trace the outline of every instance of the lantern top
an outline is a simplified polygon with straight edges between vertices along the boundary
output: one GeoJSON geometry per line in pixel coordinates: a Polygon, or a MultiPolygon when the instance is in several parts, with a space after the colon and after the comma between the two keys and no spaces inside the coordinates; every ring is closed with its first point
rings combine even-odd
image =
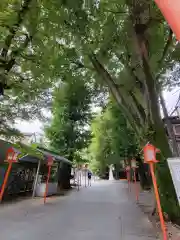
{"type": "Polygon", "coordinates": [[[161,151],[158,150],[160,149],[158,149],[154,146],[153,145],[148,143],[148,144],[145,145],[143,149],[144,155],[144,162],[147,163],[157,163],[158,161],[156,159],[156,153],[161,151]]]}
{"type": "Polygon", "coordinates": [[[54,161],[54,157],[50,155],[49,155],[47,160],[47,164],[48,166],[52,166],[54,161]]]}
{"type": "Polygon", "coordinates": [[[18,156],[20,153],[18,150],[13,147],[9,147],[11,148],[8,148],[6,157],[6,161],[10,163],[11,162],[17,162],[18,156]]]}

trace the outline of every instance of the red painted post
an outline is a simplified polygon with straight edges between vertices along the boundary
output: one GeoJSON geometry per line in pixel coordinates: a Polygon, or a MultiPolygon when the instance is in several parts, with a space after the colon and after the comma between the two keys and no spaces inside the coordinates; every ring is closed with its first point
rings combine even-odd
{"type": "Polygon", "coordinates": [[[139,199],[139,192],[138,185],[136,177],[136,170],[137,166],[136,161],[135,159],[132,159],[131,164],[133,171],[134,185],[135,191],[136,199],[137,203],[139,199]]]}
{"type": "Polygon", "coordinates": [[[159,8],[164,16],[166,20],[170,26],[172,30],[176,36],[177,40],[180,41],[180,23],[179,19],[180,15],[180,1],[178,0],[155,0],[156,3],[159,8]]]}
{"type": "Polygon", "coordinates": [[[136,199],[137,203],[139,199],[139,193],[137,181],[136,176],[136,168],[133,169],[134,177],[134,183],[135,189],[136,199]]]}
{"type": "Polygon", "coordinates": [[[0,192],[0,202],[2,202],[3,197],[6,186],[8,181],[9,175],[10,174],[13,162],[16,163],[17,161],[17,159],[19,152],[17,152],[14,148],[10,147],[7,151],[7,153],[6,160],[4,161],[8,162],[8,167],[6,172],[5,175],[2,186],[0,192]]]}
{"type": "Polygon", "coordinates": [[[163,240],[167,240],[167,235],[166,228],[163,215],[162,211],[162,207],[161,206],[159,194],[157,185],[156,176],[155,176],[153,163],[148,164],[150,165],[150,170],[152,178],[154,189],[157,205],[159,215],[161,226],[162,231],[163,235],[163,240]]]}
{"type": "Polygon", "coordinates": [[[53,164],[53,157],[49,156],[48,159],[47,166],[48,164],[48,173],[47,177],[45,190],[44,197],[44,205],[46,203],[46,199],[48,191],[48,185],[51,172],[51,168],[53,164]]]}
{"type": "Polygon", "coordinates": [[[5,175],[1,189],[0,196],[0,201],[1,203],[4,193],[5,189],[8,179],[9,175],[11,171],[12,166],[12,162],[11,161],[8,165],[7,171],[6,171],[5,175]]]}
{"type": "Polygon", "coordinates": [[[158,210],[160,220],[161,228],[163,235],[163,240],[167,240],[167,235],[165,223],[162,210],[159,194],[158,190],[156,177],[154,171],[154,164],[158,162],[156,159],[156,153],[160,151],[153,146],[154,145],[148,144],[146,145],[145,146],[143,150],[144,152],[144,157],[145,163],[148,163],[150,167],[150,170],[152,178],[154,189],[154,191],[156,199],[158,210]]]}

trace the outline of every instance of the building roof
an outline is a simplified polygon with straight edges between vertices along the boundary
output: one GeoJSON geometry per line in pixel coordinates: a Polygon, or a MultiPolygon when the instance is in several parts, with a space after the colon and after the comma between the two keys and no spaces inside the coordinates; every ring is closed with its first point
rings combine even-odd
{"type": "Polygon", "coordinates": [[[12,145],[12,144],[3,140],[0,139],[0,163],[3,163],[6,158],[6,154],[8,149],[13,146],[12,145]]]}
{"type": "MultiPolygon", "coordinates": [[[[60,161],[70,164],[72,164],[69,160],[47,149],[45,149],[41,147],[37,147],[37,149],[32,149],[32,152],[27,150],[31,149],[32,148],[23,144],[22,145],[22,149],[24,146],[26,153],[25,155],[20,158],[19,159],[20,162],[26,162],[37,163],[40,159],[40,157],[38,157],[38,153],[40,154],[41,153],[44,157],[43,161],[44,161],[45,164],[47,161],[48,156],[50,155],[55,158],[56,163],[57,162],[62,162],[60,161]],[[32,154],[35,152],[37,152],[37,156],[36,154],[32,154]]],[[[0,163],[4,163],[5,158],[6,160],[6,155],[7,151],[10,147],[14,147],[15,145],[12,143],[5,141],[1,139],[0,140],[0,163]]],[[[20,151],[21,153],[21,150],[20,151]]]]}
{"type": "Polygon", "coordinates": [[[57,153],[55,152],[42,147],[37,147],[38,148],[36,149],[42,153],[47,156],[52,155],[50,156],[54,157],[57,162],[61,162],[61,161],[65,162],[69,164],[72,164],[72,162],[65,158],[61,156],[57,153]]]}
{"type": "MultiPolygon", "coordinates": [[[[171,122],[173,124],[180,124],[180,118],[177,116],[169,116],[168,118],[171,122]]],[[[165,124],[166,119],[167,118],[163,118],[162,120],[165,124]]]]}

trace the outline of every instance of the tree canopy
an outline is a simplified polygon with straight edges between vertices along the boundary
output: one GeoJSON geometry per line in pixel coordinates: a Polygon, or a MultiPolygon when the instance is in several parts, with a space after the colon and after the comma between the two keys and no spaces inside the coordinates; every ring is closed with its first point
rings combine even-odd
{"type": "Polygon", "coordinates": [[[58,87],[55,88],[54,93],[52,112],[53,113],[52,120],[49,125],[46,129],[47,136],[50,141],[50,145],[57,151],[61,154],[67,157],[72,161],[77,151],[82,149],[86,147],[88,143],[89,133],[87,128],[91,115],[90,109],[91,97],[90,91],[86,85],[83,81],[79,81],[78,77],[73,76],[72,78],[65,82],[60,82],[58,87]]]}
{"type": "MultiPolygon", "coordinates": [[[[50,1],[44,0],[1,0],[0,7],[0,94],[5,96],[0,104],[0,113],[2,117],[0,123],[0,134],[12,133],[12,124],[16,118],[31,118],[42,115],[42,109],[49,107],[53,96],[53,118],[51,128],[48,133],[55,147],[61,147],[61,151],[68,155],[73,149],[82,147],[83,137],[86,133],[82,127],[86,121],[89,97],[87,90],[93,93],[94,100],[98,101],[102,98],[101,103],[105,108],[108,94],[112,95],[120,111],[135,133],[141,147],[149,140],[161,150],[161,163],[157,167],[157,173],[163,206],[171,218],[178,216],[179,210],[166,160],[172,154],[161,118],[159,106],[159,99],[162,89],[179,84],[178,76],[180,49],[172,32],[153,0],[115,0],[111,1],[105,0],[54,0],[50,1]],[[71,95],[74,91],[76,98],[71,95]],[[172,73],[173,77],[166,77],[172,73]],[[51,92],[55,93],[51,98],[51,92]],[[166,198],[170,198],[169,204],[166,198]],[[171,205],[176,206],[171,209],[171,205]]],[[[109,139],[103,144],[109,148],[109,139]]],[[[118,137],[113,135],[114,140],[118,137]]]]}
{"type": "MultiPolygon", "coordinates": [[[[149,89],[151,83],[154,87],[159,89],[164,82],[164,73],[178,62],[179,50],[171,31],[158,10],[153,1],[120,1],[115,0],[110,3],[106,0],[96,1],[92,0],[88,1],[79,0],[74,3],[67,0],[58,1],[54,0],[50,2],[46,1],[29,0],[23,1],[20,0],[16,1],[10,1],[10,5],[6,5],[7,1],[2,1],[1,6],[1,40],[1,80],[3,89],[9,89],[8,95],[15,95],[16,102],[13,99],[13,105],[18,107],[18,113],[21,117],[21,112],[26,113],[28,108],[23,108],[22,103],[29,101],[33,104],[34,98],[38,98],[39,93],[52,86],[55,81],[68,73],[69,69],[78,73],[80,78],[86,77],[89,81],[93,81],[98,80],[98,84],[108,87],[136,132],[143,139],[142,135],[146,133],[151,128],[159,127],[161,122],[157,120],[158,109],[156,93],[149,89]]],[[[39,106],[36,109],[33,113],[38,112],[39,106]]]]}
{"type": "Polygon", "coordinates": [[[91,143],[89,147],[89,153],[91,160],[91,165],[94,171],[99,170],[101,175],[105,175],[106,167],[112,164],[119,164],[123,161],[128,159],[132,159],[136,154],[138,150],[138,146],[134,132],[128,125],[127,121],[120,110],[117,104],[114,100],[110,100],[105,109],[99,114],[95,118],[92,123],[91,130],[92,128],[92,136],[91,143]]]}

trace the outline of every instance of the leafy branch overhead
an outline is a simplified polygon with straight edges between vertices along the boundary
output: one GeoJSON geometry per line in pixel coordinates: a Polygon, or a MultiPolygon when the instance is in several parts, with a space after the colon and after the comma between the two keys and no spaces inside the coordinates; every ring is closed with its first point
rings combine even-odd
{"type": "Polygon", "coordinates": [[[91,118],[90,106],[91,102],[91,94],[89,89],[85,82],[79,80],[77,76],[74,75],[54,90],[54,98],[52,110],[53,114],[52,119],[50,123],[46,128],[46,134],[50,141],[50,145],[54,150],[58,151],[61,155],[66,156],[69,160],[73,161],[77,151],[82,149],[87,146],[89,137],[88,124],[91,118]]]}
{"type": "Polygon", "coordinates": [[[126,159],[130,159],[136,155],[138,146],[136,138],[134,132],[128,126],[127,122],[115,101],[111,100],[110,99],[104,111],[97,115],[93,121],[91,126],[92,136],[91,144],[89,146],[89,157],[91,160],[91,166],[94,171],[100,170],[100,175],[105,175],[106,167],[113,163],[114,164],[119,165],[121,160],[122,161],[126,159]]]}

